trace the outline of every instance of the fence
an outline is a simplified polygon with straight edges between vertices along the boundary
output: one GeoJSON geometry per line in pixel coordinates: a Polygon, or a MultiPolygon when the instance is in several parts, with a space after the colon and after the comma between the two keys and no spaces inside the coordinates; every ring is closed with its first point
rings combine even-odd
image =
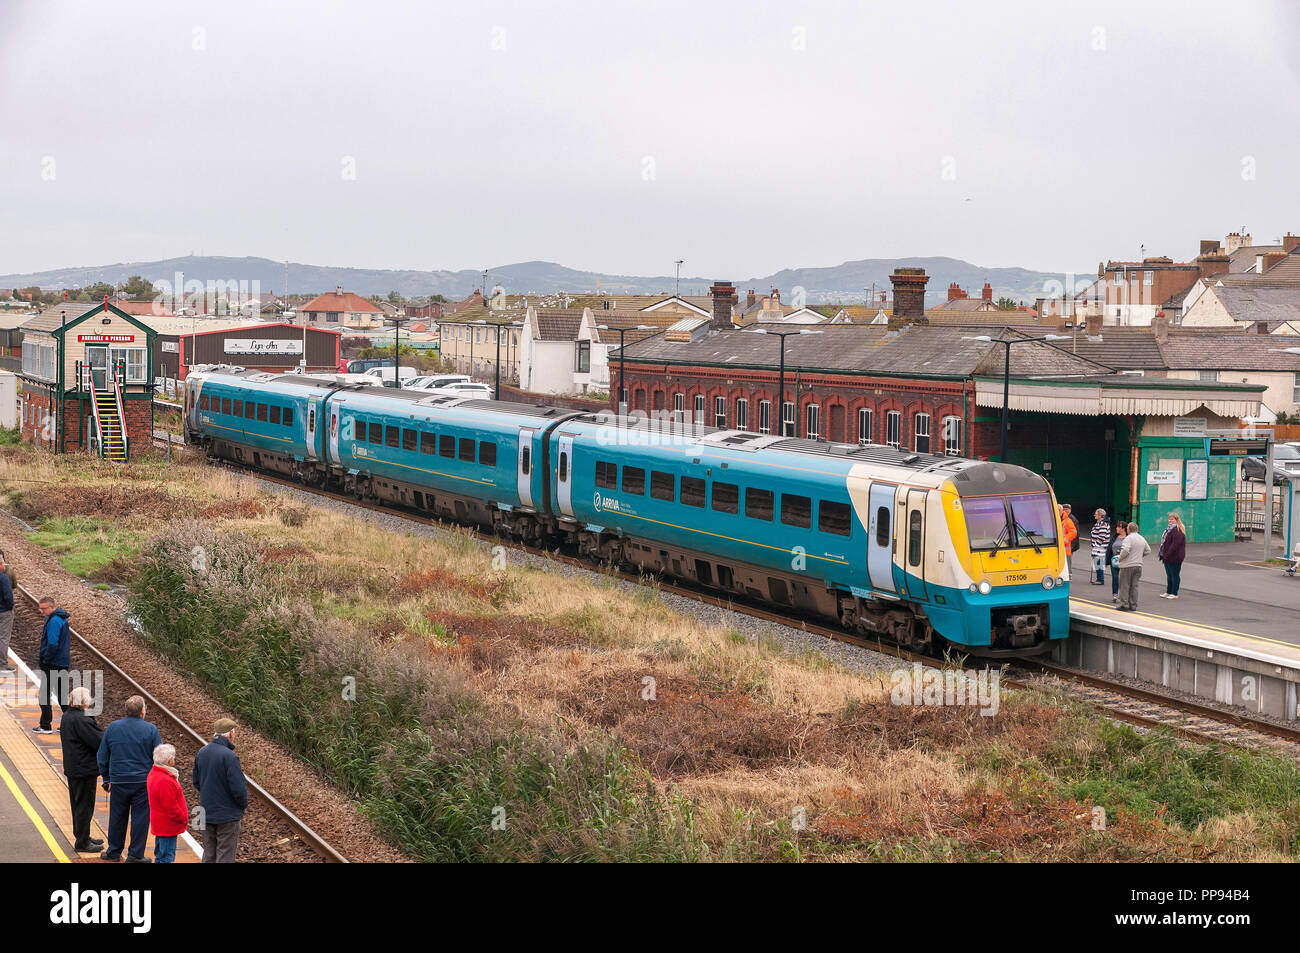
{"type": "MultiPolygon", "coordinates": [[[[1248,538],[1253,532],[1264,532],[1264,487],[1262,483],[1243,480],[1238,483],[1236,498],[1235,525],[1235,535],[1239,538],[1248,538]]],[[[1283,502],[1286,488],[1285,484],[1281,487],[1274,486],[1272,503],[1273,519],[1273,533],[1278,534],[1283,532],[1283,502]]]]}

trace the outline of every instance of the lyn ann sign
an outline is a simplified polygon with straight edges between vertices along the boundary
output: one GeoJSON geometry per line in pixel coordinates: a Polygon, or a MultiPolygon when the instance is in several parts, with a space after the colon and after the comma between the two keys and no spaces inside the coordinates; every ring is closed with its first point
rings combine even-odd
{"type": "Polygon", "coordinates": [[[299,340],[282,340],[226,339],[224,343],[224,354],[256,354],[301,355],[303,351],[303,342],[299,340]]]}

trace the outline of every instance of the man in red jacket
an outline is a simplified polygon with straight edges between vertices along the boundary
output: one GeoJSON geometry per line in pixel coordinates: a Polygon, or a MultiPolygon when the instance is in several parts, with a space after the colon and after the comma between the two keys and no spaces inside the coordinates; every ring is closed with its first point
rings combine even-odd
{"type": "Polygon", "coordinates": [[[147,778],[147,790],[150,812],[150,824],[155,840],[154,863],[173,863],[175,857],[177,838],[186,828],[189,819],[187,803],[175,767],[175,747],[168,744],[161,744],[153,750],[154,765],[147,778]]]}

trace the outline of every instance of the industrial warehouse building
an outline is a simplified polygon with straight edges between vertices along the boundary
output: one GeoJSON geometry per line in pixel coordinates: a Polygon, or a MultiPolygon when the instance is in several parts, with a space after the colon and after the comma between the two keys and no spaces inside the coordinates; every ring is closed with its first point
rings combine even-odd
{"type": "Polygon", "coordinates": [[[285,372],[300,367],[305,354],[307,372],[332,372],[338,369],[342,331],[283,323],[228,325],[208,330],[197,330],[205,325],[178,319],[156,319],[149,322],[160,330],[155,358],[160,375],[184,379],[191,366],[223,363],[272,372],[285,372]]]}

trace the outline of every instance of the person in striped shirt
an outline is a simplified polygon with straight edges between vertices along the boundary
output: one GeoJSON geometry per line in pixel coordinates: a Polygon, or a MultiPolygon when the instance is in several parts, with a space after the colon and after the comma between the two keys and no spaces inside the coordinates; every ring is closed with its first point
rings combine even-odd
{"type": "Polygon", "coordinates": [[[1094,515],[1094,523],[1090,534],[1092,563],[1095,577],[1089,581],[1094,585],[1105,585],[1104,571],[1112,532],[1110,522],[1104,508],[1098,508],[1094,515]]]}

